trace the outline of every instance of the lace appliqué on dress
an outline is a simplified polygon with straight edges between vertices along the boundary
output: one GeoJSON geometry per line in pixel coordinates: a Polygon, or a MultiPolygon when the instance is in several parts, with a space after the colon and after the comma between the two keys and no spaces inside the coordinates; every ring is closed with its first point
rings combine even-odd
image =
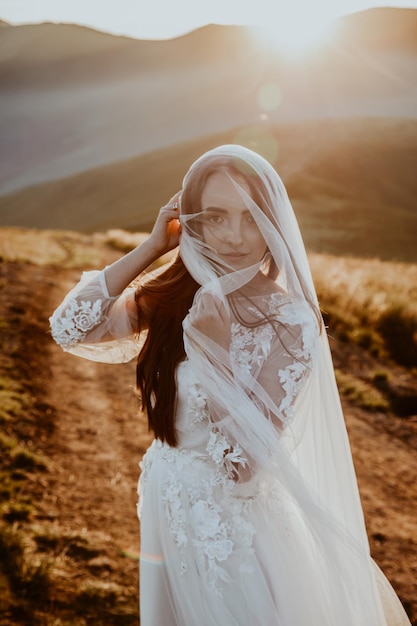
{"type": "Polygon", "coordinates": [[[247,459],[243,455],[241,448],[235,443],[232,447],[226,438],[226,437],[216,430],[212,430],[209,439],[206,449],[209,454],[218,467],[222,469],[228,477],[233,479],[237,473],[237,468],[240,466],[245,468],[247,464],[247,459]]]}
{"type": "Polygon", "coordinates": [[[232,332],[232,339],[230,352],[232,360],[242,371],[249,375],[252,373],[255,366],[261,366],[269,354],[271,347],[271,343],[275,333],[270,324],[266,324],[253,328],[249,328],[238,323],[233,323],[231,328],[232,332]]]}
{"type": "Polygon", "coordinates": [[[73,298],[65,309],[63,316],[58,308],[50,319],[51,329],[53,340],[63,348],[66,348],[75,346],[84,339],[87,333],[101,322],[102,318],[102,300],[99,299],[93,302],[87,301],[79,301],[73,298]]]}
{"type": "Polygon", "coordinates": [[[209,585],[213,587],[217,595],[221,596],[222,592],[219,582],[229,583],[233,581],[223,565],[231,556],[239,557],[238,569],[242,573],[251,573],[248,557],[253,554],[253,543],[255,529],[246,516],[251,506],[251,499],[237,497],[234,493],[236,482],[230,479],[232,472],[230,464],[232,456],[235,463],[246,463],[219,432],[213,431],[206,449],[217,466],[216,470],[210,472],[209,477],[188,488],[187,493],[191,506],[191,517],[190,524],[193,544],[197,551],[198,561],[209,585]]]}
{"type": "MultiPolygon", "coordinates": [[[[285,327],[300,327],[294,335],[294,341],[292,346],[287,346],[288,351],[283,352],[283,363],[288,362],[285,366],[277,371],[277,377],[282,386],[284,394],[279,406],[283,421],[288,424],[293,415],[293,407],[294,401],[302,386],[315,352],[317,333],[317,328],[310,308],[300,301],[294,300],[287,296],[277,293],[269,296],[267,303],[267,314],[272,318],[280,319],[285,327]]],[[[267,322],[253,328],[244,326],[239,323],[232,323],[231,358],[243,373],[249,376],[256,375],[256,369],[261,367],[271,352],[273,341],[278,338],[272,325],[267,322]]],[[[250,311],[261,320],[265,319],[263,314],[254,307],[249,307],[250,311]]]]}
{"type": "Polygon", "coordinates": [[[188,411],[191,415],[191,430],[195,430],[196,427],[203,422],[209,421],[209,413],[206,395],[203,392],[199,383],[194,383],[190,386],[188,400],[188,411]]]}
{"type": "Polygon", "coordinates": [[[281,310],[287,325],[295,326],[299,326],[300,332],[295,344],[286,355],[290,360],[287,366],[278,371],[278,376],[283,388],[285,394],[279,406],[280,410],[288,422],[293,416],[293,412],[294,402],[304,382],[305,378],[309,371],[315,354],[316,347],[317,329],[312,320],[311,311],[295,302],[288,302],[283,305],[281,310]]]}
{"type": "Polygon", "coordinates": [[[155,458],[159,455],[172,466],[161,485],[162,499],[170,533],[180,555],[179,574],[183,574],[188,570],[187,555],[192,546],[195,551],[195,557],[201,572],[207,582],[220,596],[222,591],[218,582],[231,582],[230,577],[222,564],[239,551],[239,571],[249,572],[248,558],[253,552],[253,541],[255,530],[244,514],[251,506],[251,499],[235,497],[234,492],[237,483],[229,477],[232,472],[232,463],[245,463],[244,459],[239,452],[233,448],[219,432],[213,431],[207,445],[207,456],[182,448],[173,448],[157,440],[151,445],[140,464],[142,471],[139,483],[139,493],[138,514],[141,515],[141,506],[148,479],[148,473],[155,458]]]}

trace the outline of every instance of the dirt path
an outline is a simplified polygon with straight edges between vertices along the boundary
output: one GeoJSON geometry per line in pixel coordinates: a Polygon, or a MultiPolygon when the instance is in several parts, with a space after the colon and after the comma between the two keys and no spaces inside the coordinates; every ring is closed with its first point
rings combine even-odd
{"type": "MultiPolygon", "coordinates": [[[[71,580],[72,592],[76,594],[90,582],[93,588],[97,581],[109,583],[109,590],[124,597],[129,611],[138,609],[138,563],[136,558],[139,552],[139,528],[136,514],[138,463],[150,440],[145,421],[138,417],[138,402],[133,393],[134,375],[134,364],[110,365],[91,362],[66,354],[51,341],[48,350],[50,377],[46,401],[57,413],[55,432],[48,445],[48,456],[53,468],[41,504],[43,511],[54,511],[62,533],[78,533],[86,539],[87,567],[80,567],[79,559],[65,556],[62,565],[71,580]]],[[[50,292],[50,312],[77,279],[79,272],[71,272],[66,283],[59,282],[50,292]]]]}
{"type": "Polygon", "coordinates": [[[1,264],[1,318],[9,324],[8,345],[2,346],[13,355],[13,368],[31,398],[31,415],[18,421],[9,432],[20,439],[23,445],[46,459],[47,472],[29,472],[20,496],[35,506],[29,518],[18,523],[17,530],[26,534],[31,564],[43,560],[49,564],[48,599],[40,603],[34,615],[18,610],[3,616],[0,597],[0,624],[41,626],[130,625],[139,624],[138,582],[139,526],[136,513],[138,464],[151,439],[145,421],[138,416],[138,402],[134,395],[134,364],[110,365],[91,362],[65,353],[50,339],[48,318],[67,291],[74,285],[81,273],[77,270],[64,270],[27,264],[1,264]]]}

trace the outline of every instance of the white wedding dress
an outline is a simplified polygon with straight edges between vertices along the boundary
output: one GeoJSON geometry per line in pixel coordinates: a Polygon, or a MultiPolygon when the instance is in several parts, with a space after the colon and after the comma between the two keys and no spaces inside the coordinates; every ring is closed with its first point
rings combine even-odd
{"type": "MultiPolygon", "coordinates": [[[[365,574],[363,586],[340,571],[342,563],[331,564],[333,540],[329,538],[328,551],[317,538],[315,529],[286,482],[262,468],[238,482],[234,478],[235,467],[244,475],[247,467],[244,451],[231,444],[210,419],[207,399],[189,359],[178,364],[176,422],[179,444],[175,449],[156,439],[144,456],[141,465],[138,511],[141,521],[140,596],[141,625],[146,626],[401,626],[409,624],[402,607],[382,573],[372,564],[376,579],[370,583],[365,574]],[[375,604],[385,607],[379,622],[375,615],[375,604]],[[380,582],[379,596],[375,580],[380,582]]],[[[278,312],[285,322],[285,345],[292,343],[291,357],[269,324],[249,328],[236,321],[232,324],[231,359],[234,370],[241,378],[256,376],[266,389],[274,386],[280,414],[287,423],[276,424],[282,445],[292,459],[293,428],[298,400],[314,374],[318,337],[316,321],[309,308],[282,293],[263,295],[263,304],[271,313],[278,312]]],[[[86,272],[50,319],[53,338],[67,351],[96,361],[121,362],[135,358],[139,349],[138,338],[134,336],[135,308],[133,290],[128,289],[118,298],[109,298],[103,272],[86,272]]],[[[354,562],[356,548],[349,545],[342,554],[354,562]]]]}
{"type": "MultiPolygon", "coordinates": [[[[206,398],[188,361],[183,361],[177,369],[178,398],[176,420],[180,446],[174,449],[158,441],[154,442],[143,459],[140,483],[141,551],[141,618],[144,624],[208,624],[265,626],[269,624],[325,624],[325,605],[320,602],[321,581],[314,592],[315,574],[313,554],[304,560],[303,569],[298,575],[297,588],[292,587],[289,566],[295,561],[306,530],[284,486],[277,481],[272,482],[260,473],[246,482],[237,483],[232,479],[233,467],[242,463],[242,452],[231,445],[210,420],[206,398]]],[[[299,330],[300,360],[295,368],[294,360],[280,350],[280,363],[274,360],[273,369],[279,373],[274,384],[281,389],[281,408],[289,414],[308,367],[314,347],[314,321],[309,327],[307,314],[288,301],[283,305],[284,297],[276,294],[271,300],[270,309],[285,308],[299,330]]],[[[270,327],[245,328],[236,322],[233,326],[231,352],[234,366],[249,373],[268,364],[277,342],[270,327]]]]}

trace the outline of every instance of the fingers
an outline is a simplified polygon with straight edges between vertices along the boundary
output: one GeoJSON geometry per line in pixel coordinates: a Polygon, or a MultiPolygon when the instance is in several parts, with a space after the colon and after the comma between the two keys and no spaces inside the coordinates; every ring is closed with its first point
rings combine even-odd
{"type": "Polygon", "coordinates": [[[177,220],[178,227],[176,227],[178,230],[178,236],[180,232],[179,220],[180,214],[180,208],[179,203],[181,192],[180,190],[171,198],[169,202],[160,209],[159,214],[159,223],[163,223],[170,224],[177,220]]]}
{"type": "Polygon", "coordinates": [[[164,209],[168,209],[172,210],[179,211],[180,207],[180,203],[181,191],[176,192],[176,193],[163,208],[164,209]]]}
{"type": "Polygon", "coordinates": [[[179,207],[171,206],[166,205],[160,209],[159,213],[168,217],[172,219],[178,218],[179,216],[179,207]]]}

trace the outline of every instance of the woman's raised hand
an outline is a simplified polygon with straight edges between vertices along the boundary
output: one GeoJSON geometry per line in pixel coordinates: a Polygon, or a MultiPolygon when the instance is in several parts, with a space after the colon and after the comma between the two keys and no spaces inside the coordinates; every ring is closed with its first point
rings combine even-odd
{"type": "Polygon", "coordinates": [[[155,250],[162,255],[178,246],[181,229],[179,218],[180,213],[179,206],[181,191],[179,191],[170,199],[168,203],[161,208],[148,241],[152,244],[155,250]]]}
{"type": "Polygon", "coordinates": [[[179,243],[180,228],[179,217],[179,201],[181,192],[177,192],[165,206],[161,208],[151,234],[147,239],[133,250],[121,258],[116,261],[105,269],[105,278],[108,292],[110,296],[117,296],[143,271],[161,256],[176,247],[179,243]]]}

